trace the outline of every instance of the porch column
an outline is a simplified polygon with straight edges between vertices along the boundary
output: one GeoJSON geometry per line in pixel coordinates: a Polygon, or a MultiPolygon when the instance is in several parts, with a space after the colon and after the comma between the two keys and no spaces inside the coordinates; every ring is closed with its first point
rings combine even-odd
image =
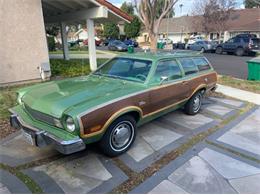
{"type": "Polygon", "coordinates": [[[63,22],[62,21],[60,25],[61,29],[61,36],[62,40],[63,54],[63,59],[68,60],[69,60],[69,52],[67,39],[66,24],[63,22]]]}
{"type": "Polygon", "coordinates": [[[90,67],[91,71],[95,71],[97,68],[96,50],[95,39],[95,38],[94,21],[91,19],[87,19],[87,27],[88,39],[88,43],[89,57],[90,67]]]}

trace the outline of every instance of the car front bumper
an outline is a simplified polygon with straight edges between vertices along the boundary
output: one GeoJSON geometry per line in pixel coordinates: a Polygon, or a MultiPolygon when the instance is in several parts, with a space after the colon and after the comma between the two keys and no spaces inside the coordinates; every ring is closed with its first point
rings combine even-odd
{"type": "Polygon", "coordinates": [[[28,142],[32,145],[39,147],[43,147],[48,145],[52,145],[58,151],[63,154],[69,154],[77,152],[85,149],[87,147],[86,146],[82,139],[78,137],[78,136],[72,139],[68,140],[64,140],[53,134],[44,130],[36,128],[30,125],[26,124],[18,114],[11,110],[12,114],[10,117],[10,125],[14,128],[18,129],[22,129],[24,135],[28,142]]]}

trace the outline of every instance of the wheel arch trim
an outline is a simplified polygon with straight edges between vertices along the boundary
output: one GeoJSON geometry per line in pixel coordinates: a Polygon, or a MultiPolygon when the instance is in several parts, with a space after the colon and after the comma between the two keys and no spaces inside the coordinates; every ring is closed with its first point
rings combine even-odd
{"type": "Polygon", "coordinates": [[[92,136],[104,134],[106,130],[109,126],[110,125],[118,118],[128,113],[132,112],[136,112],[138,113],[140,118],[144,117],[143,116],[143,112],[142,109],[136,106],[130,106],[123,108],[114,113],[106,122],[101,128],[101,129],[95,132],[87,134],[84,133],[84,129],[82,128],[81,127],[80,134],[82,138],[85,138],[92,137],[92,136]]]}

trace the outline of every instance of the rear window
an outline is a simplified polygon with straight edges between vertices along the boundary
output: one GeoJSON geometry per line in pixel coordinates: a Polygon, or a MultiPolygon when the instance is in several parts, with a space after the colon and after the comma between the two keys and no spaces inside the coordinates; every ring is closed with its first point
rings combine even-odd
{"type": "Polygon", "coordinates": [[[179,59],[179,61],[181,64],[184,70],[185,74],[185,75],[194,74],[192,73],[197,73],[199,71],[198,68],[194,63],[192,59],[189,59],[185,58],[187,59],[182,58],[184,59],[179,59]]]}
{"type": "Polygon", "coordinates": [[[199,71],[202,71],[211,69],[210,65],[208,63],[205,59],[206,58],[193,58],[193,60],[196,66],[198,67],[199,71]]]}

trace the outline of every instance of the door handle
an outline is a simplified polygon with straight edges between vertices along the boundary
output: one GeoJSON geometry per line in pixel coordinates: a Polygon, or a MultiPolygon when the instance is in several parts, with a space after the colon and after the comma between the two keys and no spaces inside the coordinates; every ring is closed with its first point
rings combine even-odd
{"type": "Polygon", "coordinates": [[[187,81],[182,81],[182,84],[187,84],[189,82],[187,81]]]}

